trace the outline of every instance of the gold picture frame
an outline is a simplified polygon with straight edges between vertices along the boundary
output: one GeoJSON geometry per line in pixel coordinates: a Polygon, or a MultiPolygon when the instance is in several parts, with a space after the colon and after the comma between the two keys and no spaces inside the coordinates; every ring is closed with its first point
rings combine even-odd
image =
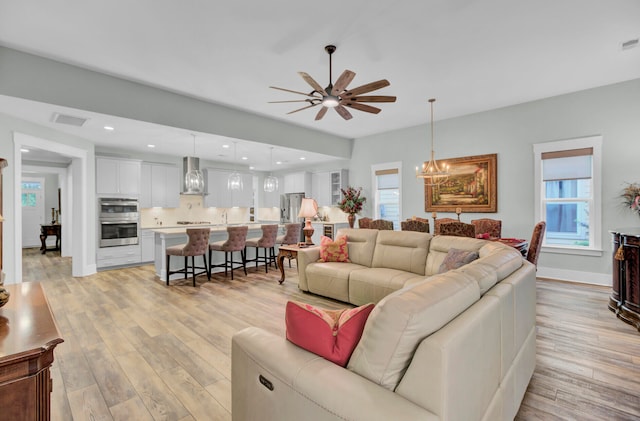
{"type": "Polygon", "coordinates": [[[481,155],[440,160],[449,166],[450,176],[446,182],[438,186],[430,186],[425,183],[424,189],[425,195],[425,212],[455,212],[458,208],[463,212],[497,212],[497,154],[481,155]]]}

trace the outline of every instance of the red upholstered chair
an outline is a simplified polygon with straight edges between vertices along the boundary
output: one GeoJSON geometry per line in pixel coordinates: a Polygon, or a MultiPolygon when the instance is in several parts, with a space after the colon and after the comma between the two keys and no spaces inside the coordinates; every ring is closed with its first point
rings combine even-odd
{"type": "Polygon", "coordinates": [[[406,231],[413,231],[429,233],[430,231],[430,227],[428,222],[424,222],[416,219],[417,220],[411,220],[401,221],[401,230],[406,231]]]}
{"type": "Polygon", "coordinates": [[[473,225],[461,222],[455,221],[440,225],[440,235],[444,235],[466,237],[475,238],[475,228],[473,225]]]}
{"type": "MultiPolygon", "coordinates": [[[[248,230],[248,226],[234,226],[232,227],[227,227],[228,237],[226,241],[221,241],[209,244],[209,262],[212,263],[212,252],[215,251],[225,252],[225,264],[210,264],[210,268],[219,267],[225,267],[225,278],[229,269],[231,272],[231,278],[233,281],[233,276],[234,264],[242,265],[245,275],[247,274],[246,269],[245,242],[248,230]],[[233,252],[240,252],[241,258],[241,262],[233,261],[233,252]]],[[[237,266],[234,268],[238,268],[241,266],[237,266]]]]}
{"type": "Polygon", "coordinates": [[[528,261],[537,266],[538,257],[540,252],[542,242],[546,228],[546,221],[540,221],[535,225],[526,258],[528,261]]]}
{"type": "Polygon", "coordinates": [[[363,217],[358,220],[358,227],[361,228],[367,228],[365,229],[371,228],[370,224],[371,226],[372,219],[367,217],[363,217]]]}
{"type": "Polygon", "coordinates": [[[193,277],[193,286],[196,287],[196,276],[206,273],[209,280],[210,275],[206,257],[207,251],[209,246],[210,228],[187,228],[186,232],[188,237],[188,243],[172,246],[166,248],[166,285],[169,286],[169,278],[171,274],[178,273],[184,273],[184,278],[187,279],[188,274],[191,273],[193,277]],[[170,271],[170,256],[184,256],[184,268],[179,270],[170,271]],[[199,267],[195,266],[195,256],[203,256],[204,267],[199,267]],[[188,264],[188,257],[191,257],[191,268],[188,264]],[[196,273],[196,269],[205,269],[202,271],[196,273]]]}
{"type": "MultiPolygon", "coordinates": [[[[255,247],[256,251],[255,258],[250,260],[245,259],[246,262],[255,262],[257,268],[260,261],[265,263],[265,272],[268,272],[268,267],[273,263],[277,268],[275,246],[277,238],[278,228],[278,224],[270,224],[268,225],[262,225],[262,237],[247,239],[245,243],[245,247],[255,247]],[[259,251],[262,247],[264,251],[264,255],[260,258],[259,251]]],[[[246,256],[246,249],[245,251],[245,258],[246,256]]]]}
{"type": "Polygon", "coordinates": [[[488,233],[490,238],[501,238],[501,225],[503,221],[489,218],[480,218],[482,219],[471,220],[471,224],[475,226],[475,235],[478,236],[483,234],[488,233]]]}
{"type": "Polygon", "coordinates": [[[456,219],[450,218],[439,218],[441,219],[436,219],[434,222],[434,234],[436,235],[441,235],[440,228],[443,224],[445,224],[453,222],[460,222],[456,219]]]}
{"type": "Polygon", "coordinates": [[[371,229],[386,230],[394,230],[393,221],[384,220],[380,219],[378,219],[376,220],[371,221],[370,227],[371,229]]]}

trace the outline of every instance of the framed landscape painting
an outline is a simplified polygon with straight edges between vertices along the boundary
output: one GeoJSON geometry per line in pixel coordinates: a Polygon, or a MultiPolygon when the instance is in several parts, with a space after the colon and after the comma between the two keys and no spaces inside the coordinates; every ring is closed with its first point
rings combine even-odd
{"type": "Polygon", "coordinates": [[[497,212],[497,154],[481,155],[440,160],[439,164],[448,164],[450,176],[447,181],[438,186],[430,186],[425,183],[424,189],[425,195],[425,211],[440,212],[455,212],[458,207],[463,212],[497,212]]]}

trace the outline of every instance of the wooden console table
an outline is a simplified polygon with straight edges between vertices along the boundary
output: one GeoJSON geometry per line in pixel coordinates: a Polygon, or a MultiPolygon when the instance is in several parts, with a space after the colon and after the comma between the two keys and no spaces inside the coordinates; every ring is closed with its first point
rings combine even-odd
{"type": "Polygon", "coordinates": [[[52,224],[50,225],[41,225],[41,233],[40,238],[41,242],[41,246],[40,251],[41,249],[42,254],[45,254],[47,250],[55,251],[56,250],[60,250],[61,244],[61,224],[52,224]],[[46,238],[50,235],[56,235],[56,243],[55,248],[47,249],[46,244],[46,238]]]}
{"type": "Polygon", "coordinates": [[[11,293],[9,302],[0,309],[0,418],[8,420],[50,420],[50,397],[52,386],[49,369],[54,359],[54,348],[62,341],[40,283],[28,282],[19,284],[3,286],[11,293]]]}
{"type": "Polygon", "coordinates": [[[618,318],[632,325],[640,331],[640,228],[628,228],[624,229],[618,229],[609,231],[613,236],[613,260],[612,283],[612,293],[609,301],[608,308],[615,313],[618,318]]]}

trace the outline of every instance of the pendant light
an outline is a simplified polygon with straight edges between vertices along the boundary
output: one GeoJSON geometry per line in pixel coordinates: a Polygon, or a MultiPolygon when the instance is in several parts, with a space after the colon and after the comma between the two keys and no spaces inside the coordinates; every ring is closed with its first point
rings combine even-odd
{"type": "Polygon", "coordinates": [[[272,165],[273,161],[272,159],[273,151],[274,147],[270,147],[270,152],[269,175],[264,179],[264,183],[263,187],[265,192],[273,192],[277,190],[278,190],[278,179],[271,174],[272,165]]]}
{"type": "Polygon", "coordinates": [[[196,152],[195,150],[196,138],[195,134],[192,134],[193,138],[193,158],[186,160],[188,166],[187,171],[185,175],[185,188],[187,192],[192,193],[202,193],[204,190],[204,177],[202,171],[199,170],[197,165],[194,165],[196,152]]]}
{"type": "MultiPolygon", "coordinates": [[[[228,190],[243,190],[243,182],[241,174],[234,170],[234,172],[228,176],[228,190]]],[[[237,141],[234,141],[234,164],[236,161],[237,141]]]]}
{"type": "Polygon", "coordinates": [[[432,98],[428,100],[431,110],[431,123],[430,127],[431,133],[431,151],[430,160],[422,165],[422,169],[420,172],[416,166],[416,177],[424,179],[425,185],[434,186],[440,185],[447,181],[450,175],[449,171],[449,166],[442,163],[439,165],[435,159],[434,144],[434,129],[433,106],[435,99],[432,98]]]}

